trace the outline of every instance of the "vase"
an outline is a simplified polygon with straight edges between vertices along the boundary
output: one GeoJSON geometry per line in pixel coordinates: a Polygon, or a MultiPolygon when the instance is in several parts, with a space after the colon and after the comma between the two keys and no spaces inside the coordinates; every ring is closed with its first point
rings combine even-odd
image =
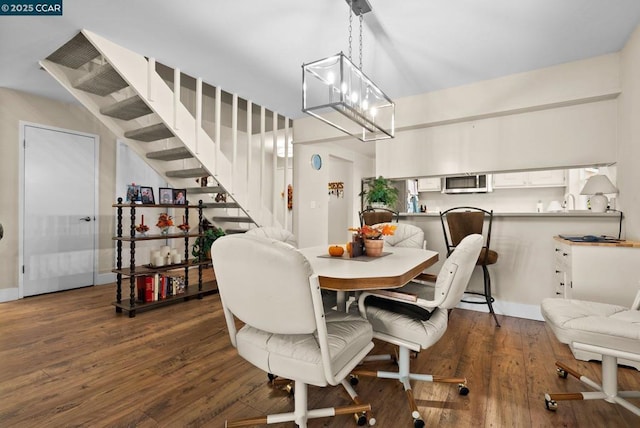
{"type": "Polygon", "coordinates": [[[384,240],[380,239],[365,239],[364,241],[365,251],[366,255],[370,257],[378,257],[382,255],[383,250],[384,240]]]}
{"type": "Polygon", "coordinates": [[[166,236],[169,234],[169,227],[162,227],[161,230],[161,235],[166,236]]]}

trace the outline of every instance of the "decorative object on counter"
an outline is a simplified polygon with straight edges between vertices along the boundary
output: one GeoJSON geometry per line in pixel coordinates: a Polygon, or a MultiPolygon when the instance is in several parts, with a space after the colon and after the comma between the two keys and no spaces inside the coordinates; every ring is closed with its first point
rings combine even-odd
{"type": "Polygon", "coordinates": [[[608,208],[608,198],[603,194],[611,194],[618,193],[618,189],[614,186],[606,175],[594,175],[588,179],[580,194],[583,195],[593,195],[589,198],[590,208],[592,212],[605,212],[608,208]]]}
{"type": "Polygon", "coordinates": [[[335,196],[338,198],[343,198],[344,196],[344,182],[329,182],[328,184],[329,196],[335,196]]]}
{"type": "Polygon", "coordinates": [[[0,241],[3,237],[3,235],[4,233],[2,224],[0,224],[0,241]]]}
{"type": "Polygon", "coordinates": [[[303,73],[302,91],[303,97],[302,111],[362,141],[372,141],[394,137],[395,115],[395,103],[362,72],[362,45],[363,15],[371,11],[371,7],[366,0],[349,0],[349,53],[348,57],[341,53],[302,65],[303,73]],[[359,67],[352,62],[351,51],[351,22],[354,14],[359,17],[360,31],[360,63],[359,67]],[[338,111],[341,115],[326,115],[331,111],[338,111]]]}
{"type": "Polygon", "coordinates": [[[490,249],[490,245],[492,228],[493,210],[489,211],[475,207],[464,206],[452,208],[440,213],[440,217],[447,251],[447,257],[453,253],[457,245],[467,236],[473,234],[479,234],[485,237],[485,243],[480,252],[476,265],[482,267],[483,272],[484,288],[484,292],[468,291],[464,293],[480,296],[482,300],[461,300],[466,303],[479,304],[487,304],[490,312],[497,326],[500,327],[498,320],[492,305],[495,300],[492,296],[491,289],[491,279],[489,273],[488,266],[496,263],[498,259],[498,253],[490,249]],[[488,227],[486,233],[483,233],[484,229],[485,220],[487,220],[488,227]]]}
{"type": "Polygon", "coordinates": [[[427,211],[426,205],[420,205],[420,212],[422,213],[426,213],[427,211]]]}
{"type": "Polygon", "coordinates": [[[169,228],[174,225],[173,219],[172,216],[171,216],[166,213],[160,213],[156,226],[161,229],[161,234],[166,235],[168,235],[169,231],[169,228]]]}
{"type": "Polygon", "coordinates": [[[397,227],[397,226],[389,224],[379,224],[381,225],[373,226],[365,225],[358,228],[350,228],[349,230],[363,238],[364,244],[365,254],[370,257],[378,257],[382,255],[384,243],[383,236],[393,235],[397,227]]]}
{"type": "Polygon", "coordinates": [[[364,196],[368,206],[376,208],[393,208],[397,202],[399,193],[398,189],[391,185],[390,180],[383,177],[384,176],[379,176],[368,183],[368,189],[361,192],[360,196],[364,196]]]}
{"type": "Polygon", "coordinates": [[[543,204],[541,200],[538,200],[537,204],[536,205],[536,212],[538,213],[542,213],[543,211],[543,204]]]}
{"type": "Polygon", "coordinates": [[[563,210],[563,208],[560,202],[556,200],[550,202],[547,208],[547,212],[562,212],[563,210]]]}

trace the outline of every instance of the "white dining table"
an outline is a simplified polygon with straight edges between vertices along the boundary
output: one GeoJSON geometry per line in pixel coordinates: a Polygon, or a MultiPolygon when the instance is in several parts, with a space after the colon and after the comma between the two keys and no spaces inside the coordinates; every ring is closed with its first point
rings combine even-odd
{"type": "Polygon", "coordinates": [[[307,259],[318,276],[321,288],[336,291],[338,299],[337,309],[342,311],[346,310],[346,301],[347,293],[351,291],[358,291],[397,288],[401,287],[438,261],[438,253],[434,251],[421,249],[400,247],[391,247],[385,248],[383,256],[349,259],[346,254],[341,257],[329,257],[327,246],[307,247],[299,250],[307,259]]]}

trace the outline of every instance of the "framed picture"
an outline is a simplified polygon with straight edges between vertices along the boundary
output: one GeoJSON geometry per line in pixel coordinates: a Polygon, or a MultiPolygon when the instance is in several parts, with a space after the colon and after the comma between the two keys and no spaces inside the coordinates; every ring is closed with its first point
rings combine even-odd
{"type": "Polygon", "coordinates": [[[155,202],[153,188],[151,187],[140,186],[140,192],[142,204],[155,204],[155,202]]]}
{"type": "Polygon", "coordinates": [[[159,203],[162,204],[173,204],[173,190],[175,189],[169,188],[161,188],[163,187],[159,188],[159,203]]]}
{"type": "Polygon", "coordinates": [[[182,205],[186,204],[186,189],[173,189],[173,203],[177,205],[182,205]]]}
{"type": "Polygon", "coordinates": [[[126,202],[131,203],[142,203],[140,191],[141,186],[133,184],[127,185],[126,202]]]}

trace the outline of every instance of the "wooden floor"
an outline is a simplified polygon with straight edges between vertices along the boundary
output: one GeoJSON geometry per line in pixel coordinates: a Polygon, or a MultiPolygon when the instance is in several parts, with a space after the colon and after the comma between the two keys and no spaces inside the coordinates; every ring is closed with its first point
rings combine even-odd
{"type": "MultiPolygon", "coordinates": [[[[218,296],[209,296],[143,313],[132,319],[123,314],[116,314],[110,303],[115,298],[114,286],[106,285],[41,296],[0,304],[0,427],[223,427],[226,418],[257,416],[263,412],[291,411],[293,402],[284,393],[267,385],[267,376],[238,357],[229,342],[218,296]]],[[[561,403],[556,413],[545,410],[543,393],[586,390],[576,379],[562,380],[555,375],[554,359],[559,359],[594,379],[600,379],[600,363],[575,362],[566,346],[560,344],[542,322],[501,316],[502,328],[496,328],[488,314],[454,309],[447,334],[434,347],[421,353],[412,363],[414,371],[450,376],[466,376],[471,393],[465,397],[458,395],[456,386],[415,382],[414,392],[427,426],[464,427],[640,427],[640,419],[621,407],[601,401],[561,403]]],[[[412,423],[400,384],[396,381],[362,378],[356,388],[362,398],[372,404],[380,427],[411,427],[412,423]]],[[[348,404],[348,399],[340,387],[326,388],[309,387],[310,405],[316,407],[348,404]]],[[[310,420],[309,427],[356,427],[351,416],[310,420]]],[[[622,389],[640,389],[640,372],[623,368],[619,377],[622,389]]],[[[378,342],[374,352],[391,348],[378,342]]]]}

